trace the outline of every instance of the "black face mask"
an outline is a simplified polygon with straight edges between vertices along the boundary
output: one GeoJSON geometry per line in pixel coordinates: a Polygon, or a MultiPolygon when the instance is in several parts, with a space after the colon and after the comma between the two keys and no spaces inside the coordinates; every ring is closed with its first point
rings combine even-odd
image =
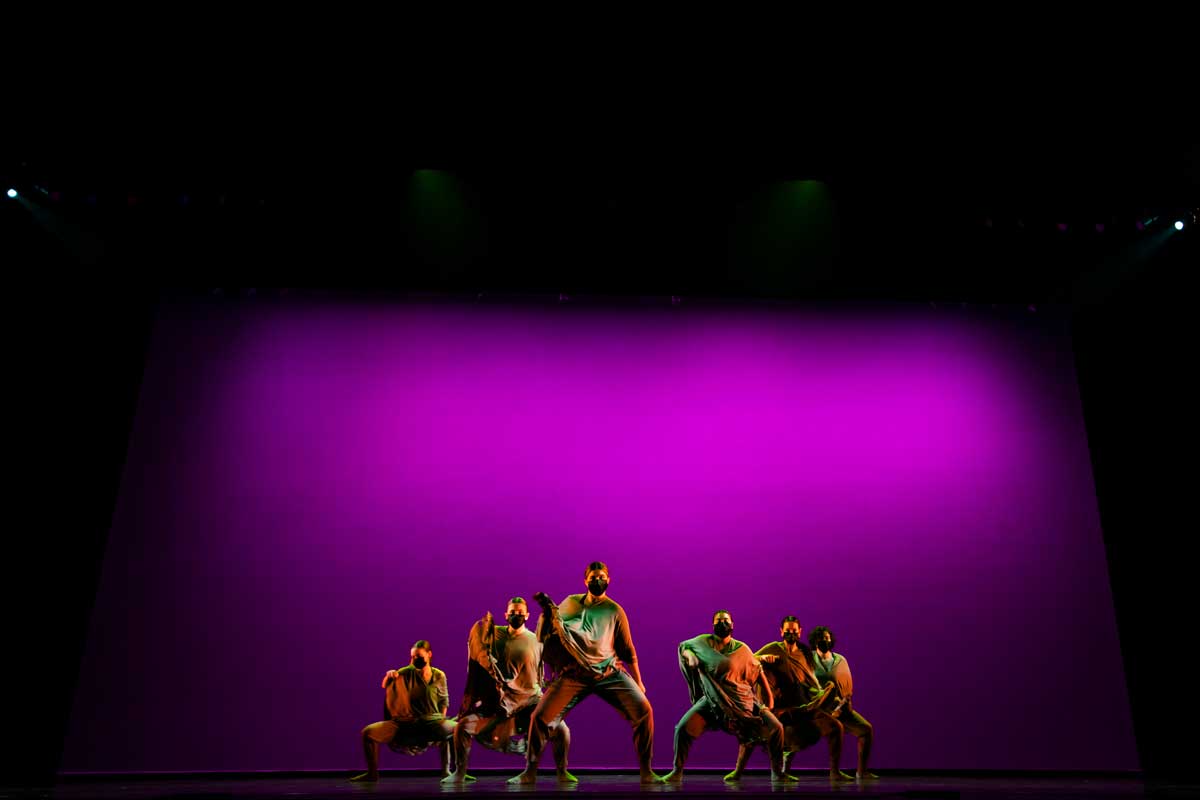
{"type": "Polygon", "coordinates": [[[832,644],[831,642],[824,641],[817,643],[817,647],[820,652],[825,653],[829,652],[831,650],[832,644]]]}
{"type": "Polygon", "coordinates": [[[609,584],[605,581],[597,579],[588,582],[588,588],[590,593],[594,596],[599,597],[605,593],[609,584]]]}
{"type": "Polygon", "coordinates": [[[413,662],[413,666],[418,669],[423,669],[427,664],[426,659],[418,656],[414,658],[413,662]]]}
{"type": "Polygon", "coordinates": [[[726,622],[714,623],[713,631],[715,636],[723,639],[731,634],[733,629],[732,625],[726,622]]]}
{"type": "Polygon", "coordinates": [[[507,620],[510,627],[516,629],[522,627],[526,618],[518,614],[508,615],[507,620]]]}
{"type": "Polygon", "coordinates": [[[796,643],[798,639],[798,635],[793,632],[788,632],[783,634],[783,639],[787,644],[791,645],[796,643]]]}

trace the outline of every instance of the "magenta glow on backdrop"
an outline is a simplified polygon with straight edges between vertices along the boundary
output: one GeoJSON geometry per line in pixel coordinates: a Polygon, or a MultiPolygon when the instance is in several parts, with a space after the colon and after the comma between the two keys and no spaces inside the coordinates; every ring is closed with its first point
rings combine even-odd
{"type": "MultiPolygon", "coordinates": [[[[777,637],[780,617],[796,613],[805,629],[830,625],[854,672],[856,706],[876,727],[875,766],[890,768],[1137,769],[1137,764],[1087,447],[1066,326],[1046,317],[903,309],[845,310],[674,306],[653,308],[443,304],[346,305],[262,303],[164,305],[156,324],[63,761],[66,771],[355,769],[360,766],[359,730],[381,713],[380,674],[407,661],[410,643],[427,637],[450,681],[452,711],[460,701],[468,626],[488,610],[500,617],[511,594],[583,592],[583,567],[598,558],[612,567],[611,595],[627,609],[655,716],[655,767],[669,767],[673,726],[689,705],[674,651],[679,641],[709,630],[713,609],[731,610],[737,636],[756,647],[777,637]]],[[[635,767],[629,729],[610,707],[592,698],[571,712],[573,767],[635,767]]],[[[711,732],[693,750],[694,767],[728,767],[737,753],[732,737],[711,732]]],[[[472,766],[520,769],[521,760],[475,747],[472,766]]],[[[403,757],[384,751],[384,768],[433,768],[437,756],[403,757]]],[[[797,757],[802,768],[826,763],[819,746],[797,757]]]]}

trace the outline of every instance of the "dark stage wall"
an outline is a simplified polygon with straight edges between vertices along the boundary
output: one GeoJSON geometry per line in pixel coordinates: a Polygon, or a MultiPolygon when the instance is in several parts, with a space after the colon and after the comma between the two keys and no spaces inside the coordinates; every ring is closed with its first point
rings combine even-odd
{"type": "MultiPolygon", "coordinates": [[[[380,713],[380,673],[405,661],[412,640],[427,637],[459,703],[467,628],[486,610],[499,616],[510,594],[583,592],[582,569],[593,558],[609,562],[613,597],[628,610],[657,724],[655,766],[669,764],[673,724],[688,706],[686,688],[675,663],[675,644],[707,630],[716,607],[732,611],[736,636],[756,646],[775,638],[783,614],[832,627],[855,674],[856,706],[876,727],[875,763],[881,768],[1134,769],[1138,768],[1067,324],[1041,316],[898,309],[851,311],[680,306],[671,308],[283,305],[163,305],[156,323],[62,763],[63,770],[240,770],[354,768],[361,761],[357,732],[380,713]]],[[[572,712],[572,765],[634,767],[628,729],[610,708],[593,698],[572,712]]],[[[711,733],[694,750],[695,767],[731,765],[734,740],[711,733]]],[[[519,761],[476,748],[473,765],[519,768],[519,761]]],[[[435,756],[406,759],[385,752],[384,766],[432,767],[435,756]]],[[[816,748],[799,756],[801,767],[824,763],[816,748]]]]}

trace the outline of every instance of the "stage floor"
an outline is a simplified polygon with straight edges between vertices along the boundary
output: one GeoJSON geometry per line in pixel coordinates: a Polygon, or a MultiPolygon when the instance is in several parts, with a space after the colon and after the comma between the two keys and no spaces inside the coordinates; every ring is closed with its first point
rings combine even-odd
{"type": "Polygon", "coordinates": [[[296,798],[352,800],[357,798],[442,797],[448,795],[534,794],[546,797],[586,794],[596,797],[627,797],[663,794],[698,796],[748,796],[787,793],[809,797],[918,798],[1019,798],[1031,800],[1046,798],[1179,798],[1200,796],[1200,785],[1148,785],[1136,777],[1092,776],[1037,776],[883,775],[879,781],[832,786],[824,776],[806,773],[797,784],[772,784],[766,774],[750,774],[738,784],[725,784],[719,774],[702,772],[688,774],[682,786],[664,785],[642,787],[634,774],[606,773],[579,773],[579,784],[560,786],[549,772],[533,787],[510,787],[505,780],[511,775],[480,772],[476,783],[443,787],[434,775],[386,772],[377,784],[354,784],[347,781],[351,773],[290,776],[272,774],[250,777],[181,776],[63,777],[55,787],[35,789],[0,788],[0,798],[40,798],[70,800],[136,800],[224,798],[235,799],[296,798]]]}

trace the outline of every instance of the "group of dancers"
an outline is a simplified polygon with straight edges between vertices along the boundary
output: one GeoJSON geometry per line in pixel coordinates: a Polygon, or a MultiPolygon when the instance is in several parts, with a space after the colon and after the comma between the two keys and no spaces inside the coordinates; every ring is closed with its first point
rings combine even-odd
{"type": "Polygon", "coordinates": [[[677,654],[693,703],[674,728],[674,768],[663,777],[651,770],[654,723],[624,609],[607,595],[611,576],[604,562],[591,562],[585,572],[586,593],[570,595],[557,606],[543,592],[533,595],[542,610],[535,634],[526,627],[530,609],[522,596],[508,600],[505,625],[496,625],[490,613],[474,624],[469,635],[469,668],[463,700],[456,717],[448,717],[449,697],[445,673],[433,667],[431,643],[421,639],[412,646],[409,665],[384,674],[384,720],[366,726],[361,733],[367,771],[350,780],[378,781],[379,744],[413,755],[438,746],[444,784],[474,781],[466,770],[473,741],[493,750],[525,755],[526,767],[508,783],[534,784],[547,742],[552,748],[558,782],[573,783],[577,780],[566,768],[571,733],[563,717],[586,696],[598,695],[622,714],[632,727],[642,783],[681,782],[690,746],[706,730],[724,730],[740,742],[735,768],[723,780],[739,781],[755,748],[762,743],[769,754],[773,782],[797,781],[789,770],[796,752],[827,739],[831,782],[877,779],[867,766],[873,737],[872,725],[852,707],[852,679],[846,659],[833,651],[834,637],[827,627],[814,628],[806,645],[798,618],[789,615],[780,620],[780,639],[754,651],[733,636],[733,618],[726,609],[714,612],[712,631],[680,643],[677,654]],[[858,739],[857,772],[852,776],[839,770],[843,737],[847,732],[858,739]],[[554,679],[545,683],[543,664],[551,670],[554,679]]]}

